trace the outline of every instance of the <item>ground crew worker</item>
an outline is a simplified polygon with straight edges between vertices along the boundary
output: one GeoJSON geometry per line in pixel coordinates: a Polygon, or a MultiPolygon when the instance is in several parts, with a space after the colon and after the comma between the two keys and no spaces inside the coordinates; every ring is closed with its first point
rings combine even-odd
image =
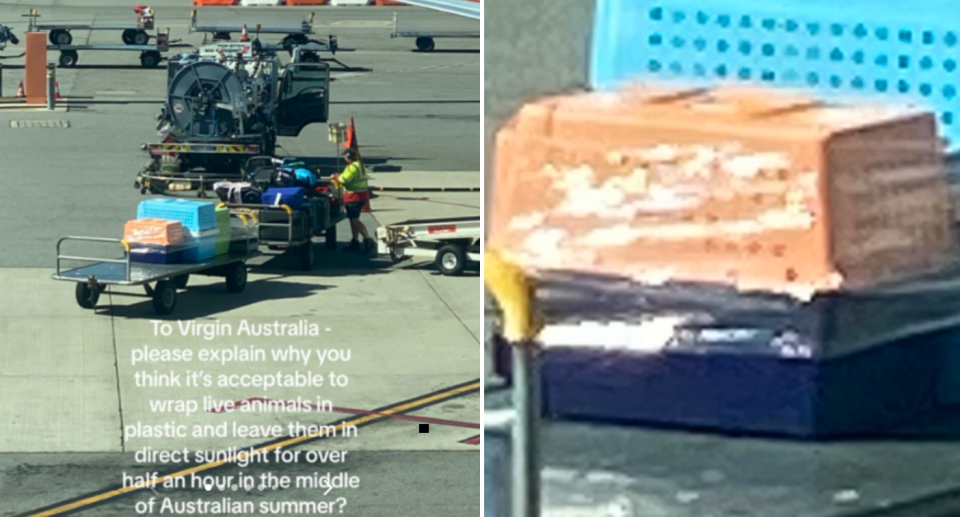
{"type": "Polygon", "coordinates": [[[347,166],[337,179],[344,191],[343,199],[347,216],[349,220],[352,233],[352,239],[350,243],[344,250],[349,251],[360,251],[361,247],[358,238],[361,234],[364,238],[364,252],[369,252],[373,247],[373,241],[370,237],[366,228],[360,220],[361,210],[370,198],[365,170],[359,159],[358,152],[354,149],[349,149],[343,153],[347,166]]]}

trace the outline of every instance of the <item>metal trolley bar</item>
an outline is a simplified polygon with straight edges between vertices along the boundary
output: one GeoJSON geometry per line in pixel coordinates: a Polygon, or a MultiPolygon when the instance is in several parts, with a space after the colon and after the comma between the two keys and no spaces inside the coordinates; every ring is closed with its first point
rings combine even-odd
{"type": "MultiPolygon", "coordinates": [[[[288,236],[286,244],[291,245],[298,245],[311,240],[307,238],[296,241],[293,238],[293,217],[294,211],[287,205],[242,204],[235,204],[227,203],[220,205],[232,209],[249,209],[253,210],[276,209],[281,209],[286,212],[288,221],[286,224],[282,223],[266,223],[258,221],[259,227],[276,227],[280,228],[285,227],[288,229],[288,236]]],[[[267,242],[276,242],[274,241],[264,241],[267,242]]]]}
{"type": "Polygon", "coordinates": [[[125,264],[125,282],[130,282],[130,269],[131,265],[130,256],[130,245],[123,239],[104,238],[71,236],[61,238],[57,244],[57,257],[56,276],[53,278],[67,280],[61,273],[61,260],[73,260],[94,263],[98,262],[105,263],[114,263],[125,264]],[[61,246],[63,242],[68,240],[92,242],[115,243],[119,244],[123,247],[125,254],[125,259],[105,259],[93,257],[83,257],[77,256],[61,255],[61,246]]]}
{"type": "Polygon", "coordinates": [[[244,236],[245,248],[242,252],[222,254],[194,263],[162,263],[132,262],[129,242],[119,239],[73,236],[61,238],[57,244],[57,267],[52,279],[74,282],[76,286],[76,298],[79,305],[86,309],[94,309],[106,285],[125,286],[143,286],[146,295],[111,291],[111,295],[131,296],[152,298],[155,312],[161,315],[171,314],[175,310],[177,299],[177,289],[184,289],[191,274],[225,277],[227,290],[232,293],[239,293],[245,289],[247,282],[246,261],[260,255],[258,248],[251,249],[249,231],[244,236]],[[67,255],[62,254],[61,248],[64,241],[79,241],[120,244],[123,248],[125,256],[121,259],[67,255]],[[64,272],[60,264],[63,259],[89,263],[64,272]]]}

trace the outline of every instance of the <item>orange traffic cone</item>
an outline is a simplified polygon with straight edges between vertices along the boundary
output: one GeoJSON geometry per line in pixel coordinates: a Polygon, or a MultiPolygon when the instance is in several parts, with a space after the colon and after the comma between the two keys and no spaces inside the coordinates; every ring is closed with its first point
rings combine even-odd
{"type": "Polygon", "coordinates": [[[25,97],[25,94],[23,80],[21,80],[19,84],[19,88],[16,96],[17,98],[21,98],[25,97]]]}
{"type": "Polygon", "coordinates": [[[247,33],[247,28],[246,24],[243,24],[241,33],[240,37],[240,41],[243,42],[249,42],[250,40],[247,33]]]}
{"type": "Polygon", "coordinates": [[[56,100],[60,100],[62,99],[61,94],[59,89],[59,85],[58,81],[55,81],[55,98],[56,100]]]}

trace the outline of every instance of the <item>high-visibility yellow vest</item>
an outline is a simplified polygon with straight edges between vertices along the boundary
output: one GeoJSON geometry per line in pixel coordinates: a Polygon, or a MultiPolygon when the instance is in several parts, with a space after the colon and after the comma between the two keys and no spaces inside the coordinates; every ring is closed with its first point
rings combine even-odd
{"type": "Polygon", "coordinates": [[[360,162],[352,162],[345,170],[342,175],[338,178],[343,188],[347,192],[362,192],[368,190],[368,183],[364,168],[360,162]]]}

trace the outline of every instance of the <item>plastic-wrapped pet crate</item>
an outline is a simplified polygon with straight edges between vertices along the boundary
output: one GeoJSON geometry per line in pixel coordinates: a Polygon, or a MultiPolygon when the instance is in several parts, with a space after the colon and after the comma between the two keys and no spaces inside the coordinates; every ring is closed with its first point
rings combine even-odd
{"type": "Polygon", "coordinates": [[[174,264],[184,262],[184,251],[187,247],[183,244],[161,245],[136,243],[132,243],[130,251],[130,260],[134,262],[160,264],[174,264]]]}
{"type": "Polygon", "coordinates": [[[214,229],[209,231],[201,233],[195,237],[189,237],[183,242],[186,246],[183,253],[183,260],[189,262],[198,262],[211,259],[216,255],[216,247],[218,240],[219,230],[214,229]]]}
{"type": "Polygon", "coordinates": [[[218,235],[215,247],[215,255],[223,255],[229,253],[232,235],[230,210],[225,207],[216,208],[216,216],[218,235]]]}
{"type": "Polygon", "coordinates": [[[958,87],[956,80],[960,45],[960,27],[956,22],[956,3],[943,0],[920,0],[913,2],[882,0],[761,2],[740,0],[657,0],[649,2],[630,0],[597,0],[590,83],[601,90],[639,78],[679,78],[707,83],[730,80],[760,82],[767,85],[808,88],[824,99],[867,96],[895,98],[897,102],[917,102],[937,113],[943,135],[953,141],[960,136],[960,112],[956,111],[958,87]]]}
{"type": "Polygon", "coordinates": [[[180,221],[184,229],[195,234],[217,228],[217,224],[214,204],[209,202],[199,202],[177,199],[151,199],[141,202],[138,208],[137,218],[147,218],[164,219],[172,221],[180,221]]]}

